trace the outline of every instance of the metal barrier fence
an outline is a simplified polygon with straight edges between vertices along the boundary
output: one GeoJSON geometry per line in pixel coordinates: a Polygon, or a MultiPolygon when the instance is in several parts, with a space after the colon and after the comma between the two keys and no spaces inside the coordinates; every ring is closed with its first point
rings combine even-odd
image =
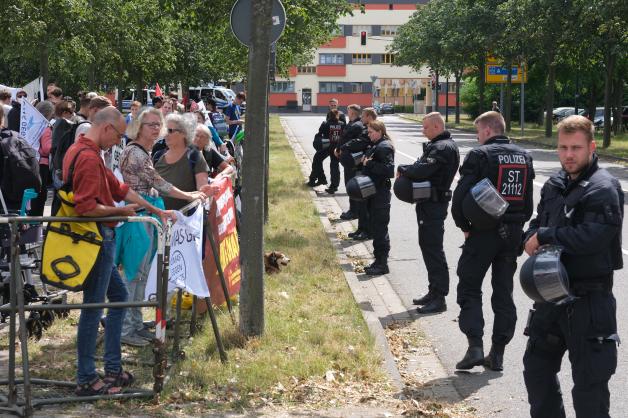
{"type": "Polygon", "coordinates": [[[158,220],[146,216],[86,218],[10,216],[12,217],[0,217],[0,224],[8,224],[10,229],[10,303],[0,307],[0,312],[9,312],[9,340],[8,379],[0,380],[0,386],[7,386],[6,394],[0,393],[0,411],[10,412],[22,416],[31,416],[34,407],[51,404],[92,401],[102,399],[120,399],[144,397],[152,397],[162,391],[167,363],[166,346],[166,323],[165,319],[169,260],[170,222],[164,229],[158,220]],[[45,222],[83,223],[92,222],[141,222],[151,224],[158,231],[157,262],[157,289],[155,297],[143,302],[65,303],[41,305],[25,304],[19,253],[20,225],[45,222]],[[79,309],[127,308],[130,307],[156,307],[156,338],[154,342],[154,355],[153,372],[154,382],[152,390],[134,389],[113,395],[99,395],[82,397],[72,396],[37,398],[32,397],[32,385],[46,385],[70,388],[76,387],[76,382],[68,382],[31,377],[29,363],[28,338],[25,312],[30,311],[59,311],[79,309]],[[18,379],[16,375],[16,340],[18,333],[21,345],[22,377],[18,379]],[[18,396],[18,388],[22,389],[22,398],[18,396]],[[18,330],[17,323],[18,318],[20,326],[18,330]]]}

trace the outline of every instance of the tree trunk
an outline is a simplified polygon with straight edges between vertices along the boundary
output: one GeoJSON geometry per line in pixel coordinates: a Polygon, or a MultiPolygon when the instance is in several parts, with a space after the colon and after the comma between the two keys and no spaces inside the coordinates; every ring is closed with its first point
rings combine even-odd
{"type": "Polygon", "coordinates": [[[596,110],[598,86],[597,81],[594,80],[591,85],[589,91],[589,95],[587,105],[587,110],[588,118],[593,121],[595,114],[596,110]]]}
{"type": "Polygon", "coordinates": [[[446,79],[445,96],[445,121],[448,122],[449,110],[449,76],[448,74],[446,79]]]}
{"type": "Polygon", "coordinates": [[[553,123],[553,107],[554,101],[555,83],[555,79],[556,65],[554,61],[554,55],[550,54],[548,62],[548,71],[546,91],[545,106],[546,115],[545,116],[545,135],[548,139],[552,137],[553,123]]]}
{"type": "Polygon", "coordinates": [[[439,71],[435,69],[435,81],[436,79],[434,92],[435,94],[435,98],[434,103],[435,105],[433,111],[438,112],[439,110],[439,71]]]}
{"type": "Polygon", "coordinates": [[[508,70],[504,105],[503,114],[505,117],[506,131],[509,132],[511,131],[511,117],[512,113],[511,109],[512,99],[512,60],[509,59],[506,63],[508,70]]]}
{"type": "Polygon", "coordinates": [[[615,78],[614,89],[614,113],[613,132],[617,135],[624,132],[622,117],[623,109],[622,105],[622,101],[624,93],[624,77],[620,71],[615,78]]]}
{"type": "Polygon", "coordinates": [[[243,163],[242,212],[242,280],[240,294],[240,332],[247,337],[263,335],[264,327],[264,264],[263,260],[264,232],[264,183],[265,143],[263,139],[268,128],[267,121],[268,104],[267,95],[268,73],[270,57],[270,39],[272,0],[257,0],[252,8],[252,30],[251,37],[252,43],[249,50],[248,90],[247,105],[247,124],[245,140],[246,150],[243,163]]]}
{"type": "Polygon", "coordinates": [[[604,108],[603,135],[603,148],[608,148],[611,144],[611,123],[610,119],[611,115],[613,74],[615,65],[616,55],[611,52],[611,48],[608,46],[605,55],[605,65],[606,69],[605,74],[604,108]]]}
{"type": "MultiPolygon", "coordinates": [[[[47,86],[49,79],[49,50],[48,45],[44,40],[40,45],[40,75],[42,78],[42,83],[45,95],[47,86]]],[[[41,96],[40,100],[44,100],[46,98],[41,96]]]]}
{"type": "Polygon", "coordinates": [[[485,91],[485,58],[486,57],[482,56],[479,62],[479,68],[478,66],[479,72],[478,82],[479,96],[479,112],[481,115],[484,111],[485,91]]]}
{"type": "Polygon", "coordinates": [[[460,72],[456,72],[455,76],[456,92],[456,100],[455,119],[455,123],[458,124],[460,123],[460,82],[462,71],[458,71],[460,72]]]}

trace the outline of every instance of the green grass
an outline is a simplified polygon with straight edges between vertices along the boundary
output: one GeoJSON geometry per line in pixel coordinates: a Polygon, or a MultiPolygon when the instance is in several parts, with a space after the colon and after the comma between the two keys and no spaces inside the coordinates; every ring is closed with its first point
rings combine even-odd
{"type": "MultiPolygon", "coordinates": [[[[193,338],[180,341],[186,356],[170,369],[165,388],[158,402],[152,401],[98,402],[96,407],[117,415],[147,413],[152,416],[195,415],[210,409],[240,411],[273,403],[286,406],[321,405],[329,406],[328,399],[336,399],[336,405],[342,404],[343,391],[322,388],[328,386],[325,377],[327,371],[334,371],[336,378],[334,385],[376,388],[382,394],[390,387],[381,366],[381,358],[336,260],[336,254],[322,227],[318,214],[304,185],[302,174],[277,117],[271,117],[269,198],[270,214],[265,233],[266,251],[279,250],[291,258],[291,263],[276,275],[265,275],[265,334],[259,338],[247,340],[242,337],[228,315],[223,313],[218,315],[219,326],[230,362],[224,365],[220,362],[210,322],[204,318],[202,329],[193,338]]],[[[44,332],[44,340],[30,343],[32,374],[38,377],[73,380],[75,373],[75,340],[78,311],[74,311],[69,319],[55,321],[52,328],[44,332]]],[[[138,366],[126,366],[139,377],[139,385],[148,388],[152,387],[151,369],[138,366]]],[[[150,361],[153,357],[150,347],[134,350],[124,347],[124,351],[134,357],[150,361]]],[[[154,311],[146,309],[145,318],[151,319],[154,311]]],[[[7,346],[3,337],[0,346],[7,346]]]]}
{"type": "MultiPolygon", "coordinates": [[[[553,134],[551,138],[545,137],[545,131],[544,126],[530,123],[524,125],[524,135],[521,135],[520,124],[517,122],[513,122],[511,131],[509,135],[512,139],[526,141],[539,144],[545,147],[551,148],[555,148],[557,143],[557,138],[556,125],[553,125],[553,134]]],[[[626,132],[611,137],[611,145],[607,148],[602,148],[603,138],[601,133],[596,133],[595,137],[598,148],[597,147],[598,154],[612,158],[615,157],[624,158],[628,158],[628,133],[626,132]]],[[[461,115],[460,123],[448,122],[447,128],[466,130],[475,132],[473,121],[467,115],[461,115]]],[[[422,115],[404,114],[402,117],[419,122],[422,121],[422,115]]],[[[454,121],[454,116],[450,115],[450,121],[454,121]]]]}
{"type": "Polygon", "coordinates": [[[307,381],[320,379],[329,370],[341,371],[347,381],[383,382],[384,377],[379,367],[379,358],[370,335],[337,263],[334,249],[324,233],[318,215],[304,186],[299,167],[276,116],[271,121],[269,199],[270,212],[265,234],[265,246],[267,251],[277,250],[287,254],[293,261],[278,274],[265,277],[265,334],[260,338],[247,341],[240,337],[227,316],[220,317],[220,327],[226,338],[230,360],[226,366],[219,362],[209,323],[205,324],[203,333],[194,339],[185,350],[188,358],[177,365],[167,388],[166,396],[208,400],[216,406],[234,409],[247,408],[260,403],[261,398],[281,403],[303,402],[303,392],[293,390],[307,381]]]}

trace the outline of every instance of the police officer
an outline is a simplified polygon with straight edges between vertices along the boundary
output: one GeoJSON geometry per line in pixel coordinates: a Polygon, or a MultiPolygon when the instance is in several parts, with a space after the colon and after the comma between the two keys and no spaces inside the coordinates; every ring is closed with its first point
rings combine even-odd
{"type": "Polygon", "coordinates": [[[374,183],[377,192],[367,200],[367,208],[369,212],[370,229],[373,236],[374,262],[364,269],[367,275],[376,275],[387,274],[389,270],[387,262],[390,249],[390,241],[388,233],[388,226],[390,218],[391,184],[390,178],[394,177],[395,170],[394,163],[394,149],[391,139],[387,136],[385,124],[379,120],[375,120],[369,123],[368,132],[372,145],[365,153],[362,162],[363,168],[362,173],[370,177],[374,183]]]}
{"type": "Polygon", "coordinates": [[[451,195],[450,188],[459,166],[459,150],[449,132],[445,130],[445,123],[440,113],[434,112],[425,116],[423,120],[423,133],[430,141],[424,145],[423,155],[413,165],[402,165],[397,168],[398,175],[406,176],[414,181],[429,181],[432,185],[431,199],[416,203],[416,211],[419,233],[419,244],[428,274],[428,293],[421,298],[413,299],[413,303],[417,305],[425,305],[416,309],[420,313],[434,313],[446,311],[445,297],[449,291],[449,274],[443,246],[444,224],[451,195]]]}
{"type": "Polygon", "coordinates": [[[329,110],[338,110],[339,114],[339,120],[344,124],[348,123],[347,122],[345,114],[339,109],[338,108],[338,99],[334,98],[333,98],[329,100],[329,110]]]}
{"type": "MultiPolygon", "coordinates": [[[[341,156],[342,145],[349,143],[352,140],[360,138],[362,134],[363,126],[360,118],[362,110],[360,106],[356,104],[352,104],[347,107],[348,111],[349,121],[344,130],[339,144],[334,153],[336,157],[340,159],[342,165],[344,170],[344,177],[345,187],[349,180],[355,176],[356,170],[356,166],[349,153],[345,152],[343,159],[341,156]]],[[[349,210],[341,214],[340,219],[345,220],[358,219],[358,210],[357,201],[350,200],[350,206],[349,210]]],[[[334,194],[337,190],[331,187],[325,190],[330,194],[334,194]]]]}
{"type": "MultiPolygon", "coordinates": [[[[368,135],[368,127],[369,123],[377,119],[377,114],[373,108],[366,108],[362,110],[361,119],[363,126],[362,133],[360,137],[352,140],[345,144],[341,148],[341,155],[344,153],[347,158],[354,159],[349,154],[366,151],[372,144],[368,135]]],[[[353,205],[357,208],[358,214],[358,226],[357,230],[348,234],[349,237],[355,240],[368,240],[372,239],[367,206],[366,202],[357,201],[353,205]]],[[[362,168],[361,163],[356,165],[356,171],[362,168]]],[[[344,162],[346,158],[342,158],[344,162]]]]}
{"type": "Polygon", "coordinates": [[[578,115],[565,118],[558,126],[558,154],[563,170],[548,180],[543,187],[536,217],[526,233],[525,250],[529,255],[534,254],[540,245],[551,244],[564,247],[561,260],[567,271],[571,293],[577,297],[573,303],[561,305],[536,302],[530,316],[527,331],[529,339],[524,357],[524,376],[532,417],[565,417],[565,413],[557,373],[560,369],[563,355],[568,349],[574,384],[572,394],[576,417],[609,417],[610,404],[608,383],[617,366],[617,343],[616,302],[612,292],[614,270],[622,269],[621,238],[624,207],[624,195],[618,180],[598,165],[593,137],[594,127],[590,120],[578,115]]]}
{"type": "Polygon", "coordinates": [[[505,125],[503,117],[498,112],[490,111],[479,116],[475,121],[480,146],[470,151],[460,169],[461,177],[453,194],[452,215],[457,226],[464,232],[465,240],[457,271],[459,282],[457,289],[457,301],[460,307],[459,328],[467,336],[469,347],[463,359],[455,365],[457,369],[469,369],[482,364],[493,370],[503,370],[503,356],[505,347],[513,337],[516,321],[516,311],[512,296],[513,288],[513,276],[517,268],[516,259],[521,252],[521,243],[524,223],[531,217],[533,210],[533,183],[534,173],[531,156],[523,149],[515,145],[504,135],[505,125]],[[477,182],[487,178],[508,206],[504,215],[493,223],[484,224],[489,214],[468,219],[469,214],[462,209],[466,199],[472,199],[470,192],[477,182]],[[492,266],[492,306],[494,317],[491,349],[488,356],[484,358],[483,342],[482,283],[488,268],[492,266]]]}
{"type": "Polygon", "coordinates": [[[333,156],[333,152],[338,144],[345,124],[339,120],[339,112],[336,108],[328,112],[326,119],[321,125],[314,141],[319,142],[320,146],[317,150],[313,158],[312,164],[312,168],[307,185],[313,187],[320,185],[326,185],[327,181],[323,167],[323,162],[328,156],[331,158],[330,165],[331,187],[337,188],[340,178],[339,163],[338,159],[333,156]],[[322,139],[329,139],[329,145],[326,149],[322,145],[322,139]]]}

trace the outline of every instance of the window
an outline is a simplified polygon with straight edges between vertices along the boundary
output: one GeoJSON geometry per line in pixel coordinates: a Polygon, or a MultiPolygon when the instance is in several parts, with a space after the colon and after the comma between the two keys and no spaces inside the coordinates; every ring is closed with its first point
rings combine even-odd
{"type": "Polygon", "coordinates": [[[294,92],[295,88],[295,84],[294,81],[275,81],[277,82],[272,82],[271,85],[270,89],[271,93],[289,93],[294,92]]]}
{"type": "Polygon", "coordinates": [[[352,54],[352,64],[371,64],[372,62],[371,54],[352,54]]]}
{"type": "Polygon", "coordinates": [[[319,92],[322,93],[343,93],[343,83],[341,82],[320,82],[319,85],[319,92]]]}
{"type": "Polygon", "coordinates": [[[370,25],[353,25],[352,28],[352,36],[360,36],[362,32],[366,32],[368,37],[372,34],[372,30],[370,25]]]}
{"type": "Polygon", "coordinates": [[[394,64],[395,60],[395,55],[393,54],[382,54],[382,64],[394,64]]]}
{"type": "Polygon", "coordinates": [[[343,65],[344,63],[344,55],[342,54],[320,54],[319,57],[319,63],[323,65],[343,65]]]}
{"type": "Polygon", "coordinates": [[[335,37],[342,36],[344,36],[344,25],[338,25],[336,29],[332,31],[331,35],[335,37]]]}
{"type": "Polygon", "coordinates": [[[395,36],[397,33],[399,26],[395,25],[383,25],[381,28],[381,35],[384,36],[395,36]]]}
{"type": "Polygon", "coordinates": [[[297,73],[300,74],[315,74],[316,72],[316,67],[314,66],[298,66],[297,69],[297,73]]]}
{"type": "Polygon", "coordinates": [[[362,93],[362,84],[360,83],[351,83],[351,87],[352,93],[362,93]]]}

